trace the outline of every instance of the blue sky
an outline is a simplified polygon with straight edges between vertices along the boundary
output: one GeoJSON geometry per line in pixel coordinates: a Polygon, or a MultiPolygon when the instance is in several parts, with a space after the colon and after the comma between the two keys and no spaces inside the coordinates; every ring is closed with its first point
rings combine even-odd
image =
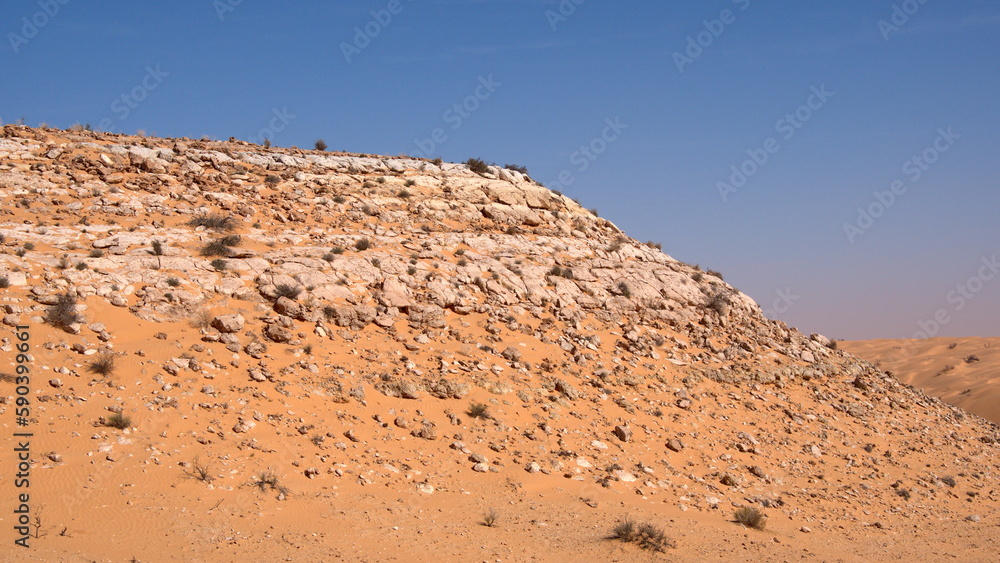
{"type": "Polygon", "coordinates": [[[171,2],[38,0],[1,3],[0,120],[66,127],[78,122],[131,133],[139,129],[162,136],[269,139],[276,145],[309,147],[320,137],[333,149],[379,154],[424,153],[456,162],[472,157],[527,166],[533,177],[593,207],[637,239],[661,242],[665,253],[721,272],[726,280],[756,299],[772,315],[808,332],[849,339],[886,337],[1000,335],[1000,274],[992,258],[1000,254],[1000,2],[975,0],[778,2],[747,0],[610,2],[593,0],[381,0],[346,2],[234,0],[171,2]]]}

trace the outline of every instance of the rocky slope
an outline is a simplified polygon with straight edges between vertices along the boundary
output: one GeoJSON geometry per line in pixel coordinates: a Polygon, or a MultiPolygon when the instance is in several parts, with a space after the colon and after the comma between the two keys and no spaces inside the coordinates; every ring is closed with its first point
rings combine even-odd
{"type": "Polygon", "coordinates": [[[838,342],[845,351],[871,361],[892,374],[901,382],[912,385],[948,403],[1000,424],[1000,337],[939,337],[923,339],[892,339],[865,341],[838,342]]]}
{"type": "MultiPolygon", "coordinates": [[[[463,164],[262,147],[246,143],[147,138],[5,126],[0,139],[0,278],[3,288],[3,372],[15,372],[15,326],[30,327],[34,494],[43,511],[39,538],[10,552],[49,561],[73,552],[110,560],[215,560],[241,556],[320,560],[334,553],[347,560],[504,559],[645,560],[644,550],[604,539],[617,518],[656,521],[677,544],[661,557],[697,560],[743,551],[754,557],[800,557],[806,541],[813,556],[879,559],[894,554],[957,553],[965,560],[989,560],[998,534],[1000,431],[996,425],[938,401],[839,349],[820,335],[807,336],[763,316],[754,301],[719,279],[627,237],[616,226],[514,171],[492,167],[480,175],[463,164]],[[760,507],[771,518],[764,532],[731,523],[735,508],[760,507]],[[498,505],[505,516],[496,527],[478,526],[481,510],[498,505]],[[955,534],[943,538],[930,527],[947,525],[955,534]]],[[[15,430],[15,383],[6,377],[0,419],[11,436],[15,430]]],[[[3,474],[3,498],[16,498],[11,477],[3,474]]]]}

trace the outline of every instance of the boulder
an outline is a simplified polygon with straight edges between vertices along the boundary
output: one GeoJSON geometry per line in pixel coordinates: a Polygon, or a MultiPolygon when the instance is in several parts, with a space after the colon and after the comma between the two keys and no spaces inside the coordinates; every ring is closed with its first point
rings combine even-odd
{"type": "Polygon", "coordinates": [[[381,304],[387,307],[394,307],[402,309],[409,307],[411,303],[410,293],[407,287],[401,282],[397,276],[391,275],[386,277],[381,286],[382,292],[380,299],[381,304]]]}
{"type": "Polygon", "coordinates": [[[216,316],[211,322],[211,326],[223,333],[235,333],[240,331],[244,328],[245,320],[243,316],[238,314],[216,316]]]}

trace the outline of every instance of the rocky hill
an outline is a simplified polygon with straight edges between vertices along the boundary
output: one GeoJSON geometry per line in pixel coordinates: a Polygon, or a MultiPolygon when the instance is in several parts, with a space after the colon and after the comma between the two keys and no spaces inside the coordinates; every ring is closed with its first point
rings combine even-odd
{"type": "MultiPolygon", "coordinates": [[[[24,560],[56,560],[74,553],[101,560],[227,560],[238,557],[296,560],[615,560],[814,557],[871,560],[953,554],[966,561],[991,561],[1000,533],[1000,428],[941,402],[842,351],[822,335],[807,336],[763,316],[756,303],[712,273],[681,263],[515,170],[405,158],[272,148],[242,142],[164,139],[6,126],[0,139],[0,277],[4,326],[0,417],[13,452],[15,431],[31,430],[31,547],[2,548],[24,560]],[[655,523],[671,540],[665,552],[607,538],[622,517],[655,523]],[[31,375],[26,395],[15,380],[18,334],[29,332],[31,375]],[[747,506],[762,510],[769,519],[761,531],[733,523],[734,512],[747,506]],[[17,398],[30,400],[30,424],[16,426],[17,398]],[[481,525],[490,509],[499,515],[493,526],[481,525]]],[[[12,470],[0,475],[4,499],[18,499],[12,470]]],[[[8,531],[17,523],[9,512],[0,518],[8,531]]]]}

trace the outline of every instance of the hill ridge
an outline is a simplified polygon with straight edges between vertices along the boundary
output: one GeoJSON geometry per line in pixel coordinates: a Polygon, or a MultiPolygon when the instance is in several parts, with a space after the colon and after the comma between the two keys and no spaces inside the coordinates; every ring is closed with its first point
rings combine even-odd
{"type": "MultiPolygon", "coordinates": [[[[527,502],[525,490],[567,489],[602,506],[629,492],[634,510],[702,513],[723,525],[736,507],[758,506],[787,534],[903,529],[911,521],[953,521],[997,515],[1000,428],[901,383],[871,364],[847,354],[822,335],[806,335],[765,317],[754,301],[720,279],[626,236],[618,227],[515,170],[492,167],[479,174],[462,164],[263,147],[243,142],[149,138],[7,125],[0,138],[1,274],[10,285],[3,293],[4,325],[32,327],[36,360],[55,376],[33,378],[36,424],[76,428],[77,436],[50,436],[34,461],[62,483],[89,479],[170,479],[207,462],[213,483],[186,482],[167,495],[145,485],[116,496],[88,490],[103,502],[151,507],[218,498],[232,506],[224,524],[284,501],[314,511],[319,498],[348,499],[374,487],[408,495],[407,517],[473,485],[513,488],[496,496],[517,505],[527,502]],[[80,322],[44,323],[64,295],[76,301],[80,322]],[[95,373],[90,362],[106,355],[118,360],[111,374],[95,373]],[[105,426],[111,413],[128,415],[134,423],[122,431],[105,426]],[[284,484],[267,494],[269,471],[284,484]]],[[[294,536],[303,553],[318,554],[331,546],[350,551],[350,537],[313,542],[305,533],[294,536]]],[[[232,553],[277,553],[261,543],[268,531],[251,527],[232,553]]],[[[79,490],[73,508],[47,508],[64,526],[88,511],[79,490]]],[[[423,553],[416,535],[399,544],[414,558],[423,553]]],[[[163,521],[151,514],[133,524],[153,529],[163,521]]],[[[693,533],[688,543],[711,549],[712,539],[693,533]]],[[[552,559],[567,548],[556,541],[547,548],[552,559]]],[[[79,521],[80,535],[105,534],[79,521]]],[[[988,551],[963,545],[973,561],[988,551]]],[[[507,557],[527,556],[507,546],[507,557]]]]}

